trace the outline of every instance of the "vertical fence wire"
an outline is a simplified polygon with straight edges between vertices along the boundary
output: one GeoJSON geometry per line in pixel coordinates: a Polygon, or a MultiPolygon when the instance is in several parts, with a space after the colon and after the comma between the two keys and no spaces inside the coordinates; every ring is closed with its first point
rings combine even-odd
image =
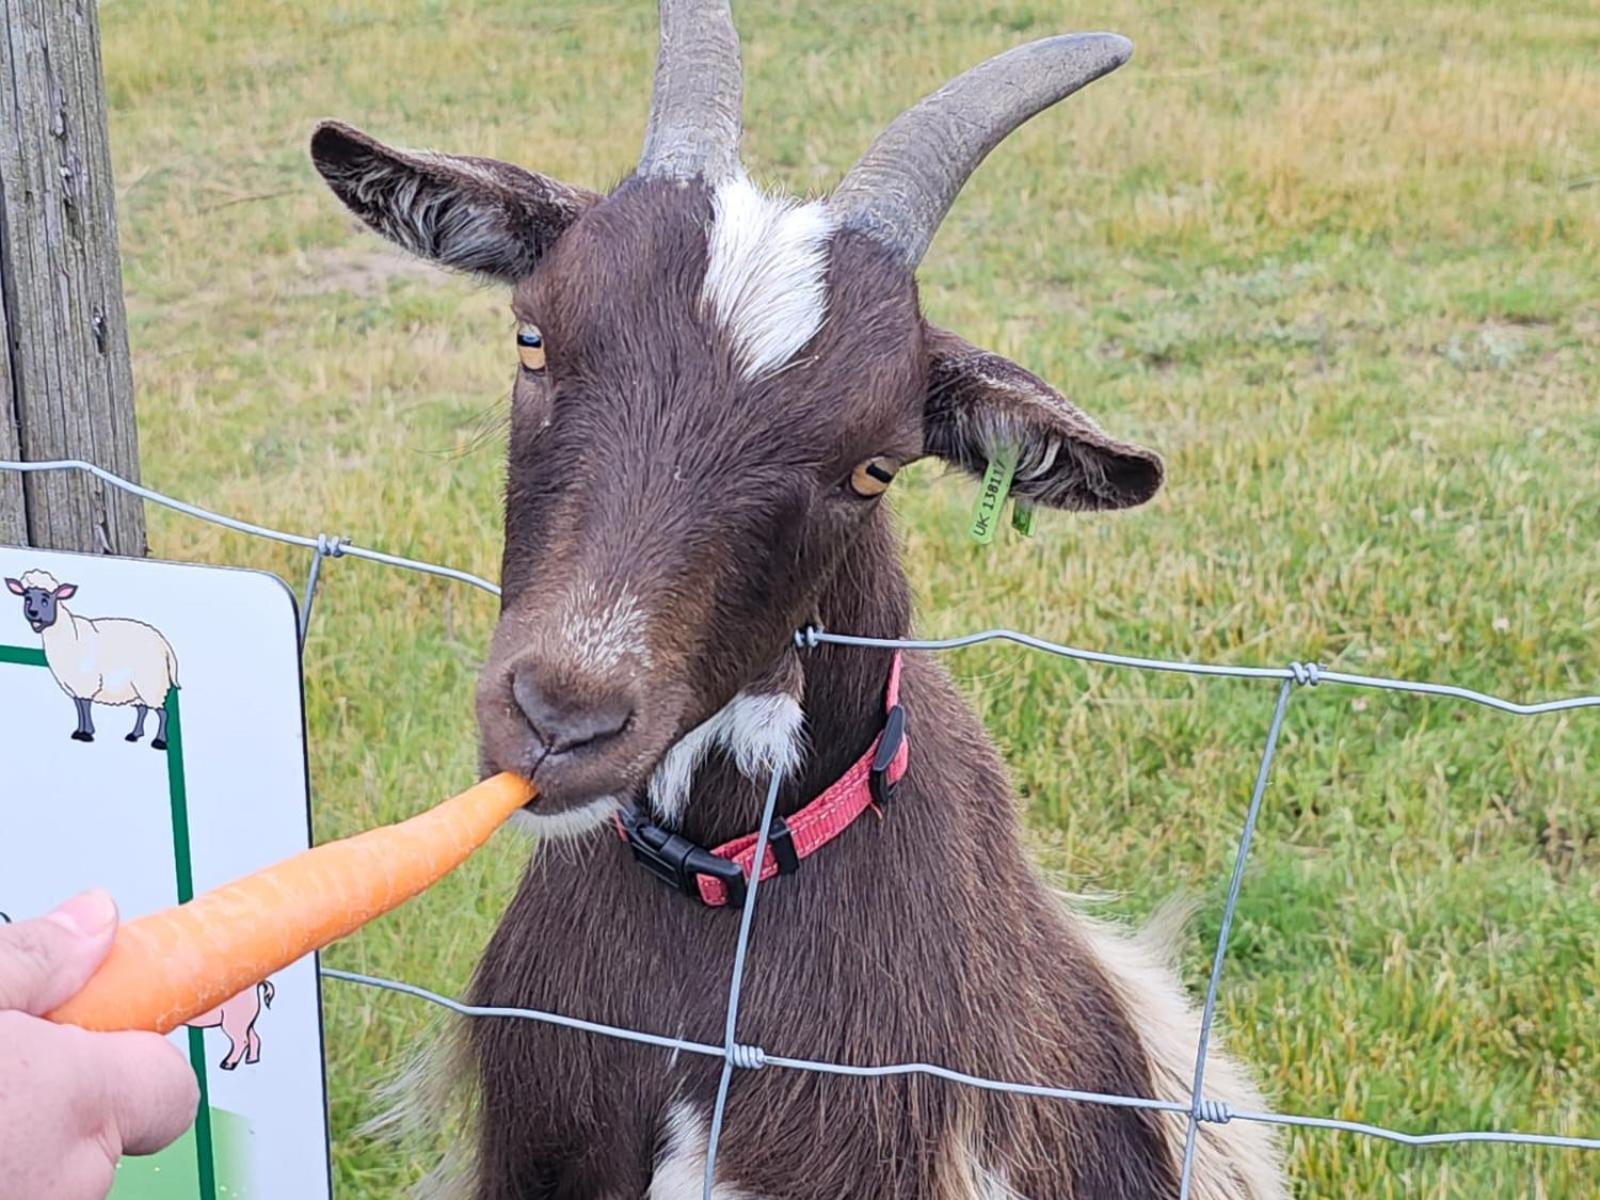
{"type": "Polygon", "coordinates": [[[752,1069],[762,1066],[764,1056],[757,1047],[740,1047],[736,1040],[737,1025],[749,940],[776,801],[782,782],[782,770],[774,770],[769,783],[744,900],[734,958],[725,1019],[724,1051],[725,1057],[714,1105],[709,1137],[704,1178],[703,1200],[712,1200],[716,1159],[733,1072],[737,1065],[752,1069]]]}
{"type": "Polygon", "coordinates": [[[1189,1200],[1199,1126],[1203,1119],[1224,1114],[1206,1111],[1203,1088],[1210,1038],[1230,933],[1241,889],[1245,867],[1291,692],[1294,685],[1293,680],[1284,680],[1279,688],[1238,847],[1223,913],[1202,1013],[1181,1167],[1179,1200],[1189,1200]]]}
{"type": "MultiPolygon", "coordinates": [[[[993,629],[946,639],[894,639],[830,633],[811,626],[796,635],[799,645],[833,644],[908,650],[946,650],[999,639],[1064,658],[1104,665],[1212,677],[1279,680],[1280,685],[1234,862],[1202,1012],[1193,1083],[1187,1099],[1100,1094],[1039,1083],[988,1078],[929,1063],[849,1064],[769,1055],[759,1046],[739,1043],[736,1036],[753,917],[781,776],[775,773],[769,783],[733,961],[723,1041],[720,1047],[647,1031],[614,1027],[533,1008],[467,1005],[414,984],[324,967],[322,977],[414,997],[472,1019],[530,1019],[594,1036],[608,1037],[723,1060],[707,1147],[703,1200],[711,1200],[716,1160],[734,1070],[770,1067],[862,1078],[925,1074],[987,1091],[1187,1115],[1180,1181],[1180,1200],[1189,1196],[1200,1123],[1239,1120],[1280,1127],[1313,1128],[1374,1138],[1416,1147],[1489,1143],[1600,1151],[1600,1138],[1484,1129],[1415,1134],[1374,1124],[1303,1114],[1233,1110],[1204,1096],[1205,1069],[1223,969],[1247,860],[1291,693],[1295,686],[1323,683],[1404,692],[1470,702],[1521,717],[1600,706],[1600,694],[1522,703],[1457,685],[1343,673],[1296,661],[1283,668],[1197,663],[1113,654],[1068,646],[1009,629],[993,629]]],[[[302,656],[324,559],[346,556],[457,581],[498,596],[498,586],[470,572],[361,547],[344,538],[290,533],[229,517],[173,498],[76,459],[26,464],[0,460],[0,472],[81,471],[148,501],[220,527],[312,551],[297,634],[302,656]]]]}

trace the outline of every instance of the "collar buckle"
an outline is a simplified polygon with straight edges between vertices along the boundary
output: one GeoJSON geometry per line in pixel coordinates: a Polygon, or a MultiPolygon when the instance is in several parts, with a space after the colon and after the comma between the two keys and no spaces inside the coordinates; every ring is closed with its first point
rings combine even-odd
{"type": "Polygon", "coordinates": [[[622,832],[635,860],[658,879],[691,897],[701,898],[696,876],[705,875],[719,879],[726,888],[728,905],[742,905],[747,884],[743,870],[737,863],[714,854],[706,848],[652,822],[638,806],[634,805],[619,813],[622,832]]]}
{"type": "Polygon", "coordinates": [[[869,785],[874,802],[881,808],[886,808],[893,797],[898,785],[898,779],[890,779],[889,772],[905,741],[906,715],[902,706],[896,703],[888,711],[869,770],[869,785]]]}

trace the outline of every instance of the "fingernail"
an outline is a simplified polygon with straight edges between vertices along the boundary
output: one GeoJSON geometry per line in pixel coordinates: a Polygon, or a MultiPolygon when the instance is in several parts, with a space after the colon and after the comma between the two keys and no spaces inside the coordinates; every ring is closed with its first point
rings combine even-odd
{"type": "Polygon", "coordinates": [[[103,889],[95,889],[81,894],[64,903],[48,915],[47,919],[78,935],[92,937],[102,934],[116,921],[117,911],[111,896],[103,889]]]}

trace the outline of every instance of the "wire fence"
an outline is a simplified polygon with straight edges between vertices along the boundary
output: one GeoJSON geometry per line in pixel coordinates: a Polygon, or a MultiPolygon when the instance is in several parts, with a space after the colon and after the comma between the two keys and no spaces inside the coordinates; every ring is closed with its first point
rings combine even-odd
{"type": "MultiPolygon", "coordinates": [[[[1128,656],[1074,648],[1008,629],[993,629],[948,639],[888,639],[857,636],[808,627],[795,633],[796,646],[804,650],[824,644],[922,651],[945,650],[1002,640],[1052,655],[1096,664],[1203,677],[1278,681],[1265,740],[1236,851],[1204,1000],[1191,1091],[1184,1099],[1124,1096],[976,1076],[928,1062],[860,1065],[777,1056],[737,1039],[740,1001],[752,921],[760,887],[759,873],[751,873],[742,908],[721,1045],[702,1043],[646,1031],[617,1027],[530,1008],[471,1006],[410,983],[324,967],[325,978],[414,997],[466,1017],[531,1020],[587,1033],[720,1060],[723,1066],[711,1122],[703,1196],[710,1200],[720,1134],[734,1072],[778,1068],[861,1078],[920,1074],[990,1091],[1176,1114],[1187,1118],[1178,1200],[1189,1200],[1199,1127],[1239,1120],[1283,1127],[1314,1128],[1365,1136],[1416,1147],[1486,1142],[1600,1151],[1600,1138],[1495,1130],[1469,1130],[1416,1134],[1372,1124],[1314,1115],[1241,1110],[1205,1096],[1205,1071],[1224,965],[1247,862],[1290,698],[1297,689],[1328,684],[1445,697],[1519,716],[1534,716],[1582,708],[1600,708],[1600,694],[1524,703],[1453,685],[1331,671],[1311,662],[1275,667],[1234,666],[1128,656]]],[[[445,566],[388,554],[330,535],[308,536],[277,530],[210,511],[141,486],[84,461],[62,460],[31,463],[0,461],[0,470],[25,473],[55,471],[81,472],[152,503],[240,533],[307,549],[311,556],[301,607],[300,643],[303,648],[325,559],[350,557],[454,580],[498,596],[500,589],[480,576],[445,566]]],[[[753,862],[763,862],[781,778],[775,775],[769,782],[753,862]]]]}

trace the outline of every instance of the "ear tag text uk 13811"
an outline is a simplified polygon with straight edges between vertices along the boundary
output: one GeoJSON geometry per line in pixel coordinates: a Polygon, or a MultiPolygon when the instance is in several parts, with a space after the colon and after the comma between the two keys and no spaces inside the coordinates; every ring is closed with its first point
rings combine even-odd
{"type": "Polygon", "coordinates": [[[971,536],[979,543],[986,545],[992,543],[999,523],[1017,464],[1017,454],[1014,448],[1003,447],[989,461],[983,476],[970,527],[971,536]]]}

